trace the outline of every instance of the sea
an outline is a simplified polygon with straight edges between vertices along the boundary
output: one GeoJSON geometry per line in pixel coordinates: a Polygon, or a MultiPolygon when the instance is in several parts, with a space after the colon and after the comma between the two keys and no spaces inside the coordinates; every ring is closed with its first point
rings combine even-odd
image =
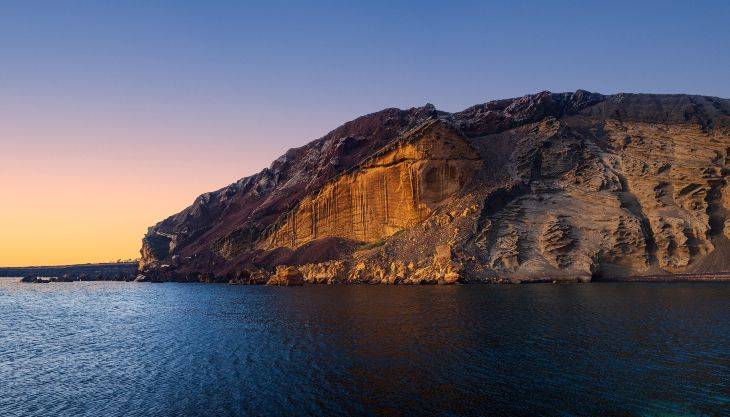
{"type": "Polygon", "coordinates": [[[1,278],[0,283],[0,416],[553,416],[730,416],[730,283],[622,283],[425,286],[325,285],[297,287],[238,286],[209,284],[94,282],[23,284],[15,278],[1,278]]]}

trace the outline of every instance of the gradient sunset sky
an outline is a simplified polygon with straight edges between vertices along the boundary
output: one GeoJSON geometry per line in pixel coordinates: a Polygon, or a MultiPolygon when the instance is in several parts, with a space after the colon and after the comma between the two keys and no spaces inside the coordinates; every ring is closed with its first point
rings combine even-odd
{"type": "Polygon", "coordinates": [[[346,121],[386,107],[406,108],[431,102],[441,110],[456,111],[480,102],[548,90],[556,92],[583,89],[609,94],[619,92],[683,93],[730,97],[730,2],[453,2],[449,1],[383,2],[67,1],[45,1],[0,1],[0,266],[79,263],[136,258],[146,228],[190,204],[196,196],[261,170],[287,149],[317,138],[346,121]]]}

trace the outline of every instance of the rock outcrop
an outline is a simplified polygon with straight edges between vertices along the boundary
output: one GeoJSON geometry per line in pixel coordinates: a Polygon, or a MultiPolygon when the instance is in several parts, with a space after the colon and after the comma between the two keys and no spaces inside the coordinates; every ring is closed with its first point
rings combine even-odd
{"type": "Polygon", "coordinates": [[[333,284],[345,282],[346,274],[348,267],[345,261],[337,260],[311,264],[307,264],[299,266],[298,269],[302,272],[305,282],[320,284],[333,284]]]}
{"type": "Polygon", "coordinates": [[[304,276],[297,268],[293,267],[288,267],[279,265],[281,266],[277,266],[275,273],[272,275],[266,283],[267,285],[282,286],[299,286],[303,285],[304,281],[304,276]]]}
{"type": "Polygon", "coordinates": [[[730,191],[727,186],[730,157],[730,100],[702,96],[622,94],[611,96],[579,91],[559,94],[547,92],[474,106],[458,113],[439,112],[431,105],[407,110],[389,109],[356,119],[305,146],[291,150],[261,172],[215,192],[202,195],[190,207],[150,228],[143,241],[140,268],[146,276],[185,277],[183,281],[261,283],[266,274],[272,275],[272,283],[284,283],[283,271],[297,271],[304,283],[412,283],[583,281],[677,274],[692,276],[730,270],[730,191]]]}

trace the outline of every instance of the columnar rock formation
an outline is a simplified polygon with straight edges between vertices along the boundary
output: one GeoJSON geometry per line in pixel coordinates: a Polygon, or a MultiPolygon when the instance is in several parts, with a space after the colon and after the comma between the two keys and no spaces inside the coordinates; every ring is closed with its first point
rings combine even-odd
{"type": "Polygon", "coordinates": [[[447,283],[458,282],[512,282],[554,280],[624,279],[633,276],[726,271],[730,266],[730,191],[726,185],[730,159],[730,102],[726,99],[679,95],[603,95],[580,91],[560,94],[544,93],[474,106],[459,113],[438,112],[432,105],[406,110],[389,109],[354,120],[302,148],[291,150],[263,171],[220,190],[200,196],[192,206],[152,227],[143,241],[141,269],[169,277],[238,274],[272,274],[277,266],[295,266],[307,282],[447,283]]]}

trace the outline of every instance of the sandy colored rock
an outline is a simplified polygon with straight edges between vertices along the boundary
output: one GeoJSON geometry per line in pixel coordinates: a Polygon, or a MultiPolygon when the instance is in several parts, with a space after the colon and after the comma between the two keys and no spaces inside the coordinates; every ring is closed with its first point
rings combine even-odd
{"type": "Polygon", "coordinates": [[[329,261],[318,263],[301,265],[297,268],[302,272],[305,281],[309,283],[326,284],[335,284],[344,281],[346,276],[346,264],[342,261],[329,261]]]}
{"type": "Polygon", "coordinates": [[[279,247],[297,247],[317,239],[332,237],[341,237],[368,243],[384,239],[403,229],[412,227],[424,220],[432,213],[433,208],[459,190],[478,169],[481,162],[477,154],[466,139],[453,129],[448,129],[440,123],[430,123],[410,133],[407,139],[393,147],[382,151],[364,162],[352,173],[347,173],[322,187],[321,191],[306,197],[274,227],[272,234],[263,241],[261,246],[269,250],[279,247]]]}
{"type": "Polygon", "coordinates": [[[730,159],[730,101],[703,96],[622,94],[609,96],[579,91],[557,94],[546,92],[476,105],[457,113],[440,112],[430,105],[406,110],[388,109],[349,122],[308,145],[288,151],[265,170],[222,189],[200,196],[192,206],[152,227],[143,241],[141,266],[145,274],[169,265],[165,276],[185,276],[193,271],[227,272],[232,270],[257,268],[271,274],[270,283],[292,282],[405,284],[469,282],[582,281],[668,274],[688,274],[730,270],[730,191],[727,182],[730,159]],[[282,265],[299,265],[290,274],[282,265]]]}
{"type": "Polygon", "coordinates": [[[294,267],[289,267],[281,265],[282,266],[277,266],[275,273],[269,279],[266,283],[267,285],[282,286],[300,286],[304,284],[304,276],[300,270],[294,267]]]}

